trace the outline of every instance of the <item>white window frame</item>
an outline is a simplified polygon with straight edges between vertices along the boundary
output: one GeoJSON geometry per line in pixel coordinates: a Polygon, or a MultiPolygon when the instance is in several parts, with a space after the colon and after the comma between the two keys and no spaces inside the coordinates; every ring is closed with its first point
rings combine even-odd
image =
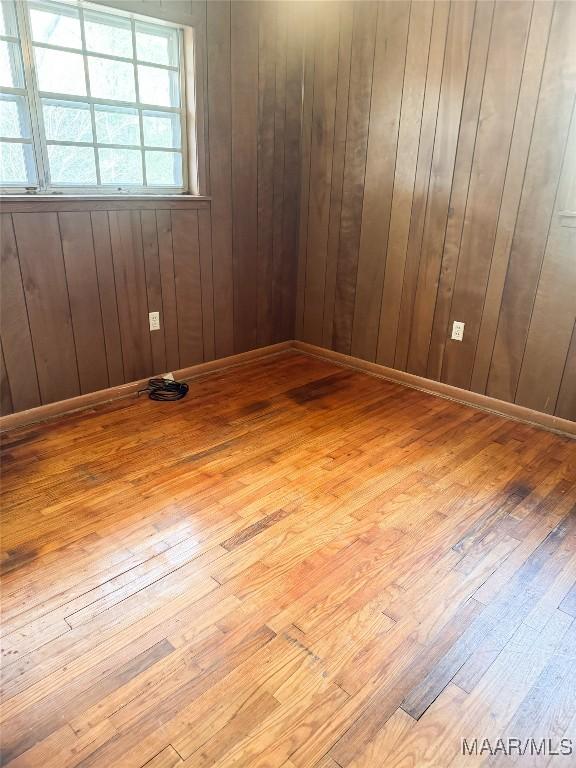
{"type": "Polygon", "coordinates": [[[187,107],[186,66],[184,46],[184,26],[167,21],[78,0],[15,0],[14,5],[19,36],[0,35],[0,39],[19,44],[22,56],[24,81],[24,88],[1,88],[2,93],[26,96],[28,104],[31,133],[31,139],[1,139],[6,142],[31,144],[36,165],[37,183],[25,186],[12,185],[0,187],[0,195],[15,195],[25,193],[103,196],[123,194],[152,195],[166,195],[197,194],[197,190],[190,190],[191,179],[189,156],[196,152],[196,146],[189,147],[186,119],[187,107]],[[90,56],[126,63],[132,63],[134,70],[136,100],[139,96],[138,65],[151,66],[175,72],[177,67],[138,60],[137,56],[136,37],[136,22],[146,25],[169,27],[178,31],[178,63],[180,107],[172,107],[91,97],[88,61],[90,56]],[[50,180],[47,145],[90,147],[94,149],[97,178],[100,179],[98,148],[137,149],[141,152],[143,185],[120,185],[116,184],[74,185],[52,184],[50,180]],[[32,46],[82,55],[83,59],[87,96],[39,91],[32,46]],[[82,45],[81,49],[43,43],[33,42],[29,21],[28,5],[70,6],[79,12],[82,45]],[[46,140],[41,98],[67,102],[77,102],[90,105],[93,138],[92,142],[46,140]],[[106,16],[118,16],[129,21],[132,34],[133,58],[129,58],[89,51],[86,47],[84,20],[84,9],[106,16]],[[100,105],[134,109],[138,112],[141,144],[135,145],[102,143],[97,141],[94,105],[100,105]],[[180,115],[181,149],[145,145],[142,112],[167,112],[180,115]],[[145,151],[180,151],[182,160],[182,186],[152,186],[146,184],[145,151]]]}

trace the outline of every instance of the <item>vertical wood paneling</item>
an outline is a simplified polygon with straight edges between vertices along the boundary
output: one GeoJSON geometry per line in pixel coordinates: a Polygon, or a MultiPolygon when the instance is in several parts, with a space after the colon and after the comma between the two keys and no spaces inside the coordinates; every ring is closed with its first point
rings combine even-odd
{"type": "Polygon", "coordinates": [[[259,3],[259,64],[258,75],[259,85],[258,118],[258,172],[257,176],[258,218],[258,267],[255,277],[257,288],[257,312],[258,344],[268,344],[271,335],[272,297],[273,227],[274,205],[274,129],[276,86],[276,35],[277,3],[259,3]]]}
{"type": "MultiPolygon", "coordinates": [[[[188,91],[196,99],[195,108],[189,110],[189,136],[196,134],[200,193],[211,195],[212,217],[212,263],[201,264],[205,356],[211,359],[294,336],[296,291],[299,214],[304,40],[310,31],[311,3],[208,0],[149,2],[143,12],[185,25],[186,77],[195,86],[188,91]]],[[[100,0],[113,5],[124,4],[119,0],[100,0]]],[[[318,5],[324,15],[326,3],[318,5]]]]}
{"type": "Polygon", "coordinates": [[[352,354],[370,360],[375,359],[386,257],[386,246],[389,227],[396,157],[410,7],[408,2],[383,2],[379,8],[375,50],[363,204],[351,349],[352,354]]]}
{"type": "MultiPolygon", "coordinates": [[[[49,367],[55,367],[50,398],[59,399],[81,390],[69,385],[80,377],[83,392],[103,384],[103,376],[113,385],[280,340],[294,337],[302,141],[302,91],[304,76],[304,42],[310,31],[308,4],[189,0],[185,2],[148,2],[143,12],[188,26],[184,36],[187,64],[186,75],[195,79],[188,92],[197,101],[189,116],[189,135],[197,138],[198,172],[201,193],[210,194],[212,201],[171,213],[171,204],[117,206],[112,198],[104,208],[73,201],[69,221],[86,221],[84,230],[77,227],[66,254],[73,282],[62,281],[56,295],[48,299],[69,315],[69,288],[76,338],[66,343],[66,327],[56,357],[47,349],[49,367]],[[148,310],[160,310],[161,329],[151,333],[148,327],[148,310]],[[84,258],[90,256],[89,236],[93,239],[94,268],[85,270],[84,258]],[[75,365],[70,372],[64,358],[75,365]],[[91,348],[95,364],[87,358],[91,348]]],[[[20,282],[20,295],[10,279],[4,281],[10,292],[2,322],[5,362],[17,410],[40,404],[31,336],[25,337],[28,322],[16,247],[12,272],[20,282]]],[[[33,222],[43,203],[31,200],[26,220],[33,222]]],[[[46,203],[48,209],[67,213],[65,206],[46,203]]],[[[119,0],[103,0],[104,4],[124,6],[119,0]]],[[[143,11],[132,2],[129,10],[143,11]]],[[[339,57],[337,37],[334,56],[339,57]]]]}
{"type": "MultiPolygon", "coordinates": [[[[276,28],[275,94],[274,122],[273,205],[272,259],[270,296],[273,305],[282,306],[281,298],[283,290],[281,281],[283,273],[282,262],[288,258],[292,258],[292,254],[285,251],[284,246],[283,220],[285,207],[294,203],[284,198],[284,187],[286,170],[285,161],[287,64],[286,60],[289,4],[281,1],[278,5],[278,22],[276,28]]],[[[273,311],[271,319],[271,335],[274,340],[278,337],[278,323],[281,319],[277,311],[273,311]]]]}
{"type": "Polygon", "coordinates": [[[209,209],[198,210],[199,249],[200,261],[200,277],[202,300],[202,324],[204,361],[214,360],[215,356],[214,325],[214,305],[213,270],[211,239],[211,225],[209,209]]]}
{"type": "Polygon", "coordinates": [[[90,201],[80,204],[81,210],[38,213],[31,201],[32,211],[2,215],[2,287],[4,295],[1,331],[6,367],[7,389],[5,405],[16,410],[40,405],[32,343],[43,368],[38,368],[43,382],[42,403],[70,397],[70,381],[79,388],[73,394],[93,391],[185,367],[214,357],[213,300],[210,207],[208,203],[173,209],[90,210],[90,201]],[[28,302],[32,309],[32,335],[29,326],[12,218],[17,222],[28,302]],[[160,311],[160,331],[149,331],[148,311],[160,311]]]}
{"type": "Polygon", "coordinates": [[[331,348],[332,342],[337,268],[340,239],[340,227],[347,128],[353,19],[353,3],[340,3],[338,64],[331,178],[330,203],[325,282],[323,305],[322,344],[331,348]]]}
{"type": "Polygon", "coordinates": [[[308,260],[306,267],[303,338],[314,344],[321,344],[328,240],[332,163],[333,159],[334,129],[337,81],[338,58],[339,20],[338,9],[327,3],[322,9],[322,24],[315,47],[314,76],[313,88],[315,95],[312,116],[311,155],[307,245],[314,257],[308,260]]]}
{"type": "Polygon", "coordinates": [[[241,4],[233,2],[231,6],[231,72],[232,158],[233,230],[232,240],[234,273],[234,317],[235,351],[239,352],[254,348],[257,344],[257,164],[258,86],[258,37],[253,33],[258,27],[258,4],[253,0],[248,0],[241,4]]]}
{"type": "Polygon", "coordinates": [[[179,347],[180,364],[183,368],[203,361],[202,314],[202,300],[200,280],[200,265],[198,219],[196,211],[173,210],[171,214],[172,224],[172,237],[174,252],[174,266],[178,319],[179,347]]]}
{"type": "Polygon", "coordinates": [[[234,300],[232,248],[232,215],[231,110],[230,4],[227,0],[213,0],[207,4],[207,39],[209,146],[210,177],[212,201],[212,242],[214,269],[215,348],[217,357],[234,354],[234,300]]]}
{"type": "Polygon", "coordinates": [[[286,29],[286,72],[285,101],[283,199],[281,251],[277,255],[279,262],[276,266],[272,288],[272,343],[295,337],[295,320],[298,248],[298,224],[301,169],[302,101],[303,67],[303,48],[308,10],[301,4],[298,14],[294,12],[294,4],[284,1],[284,22],[286,29]]]}
{"type": "Polygon", "coordinates": [[[17,247],[19,256],[42,403],[47,403],[79,395],[80,389],[67,285],[57,213],[39,213],[30,218],[27,214],[15,213],[13,219],[17,247]]]}
{"type": "Polygon", "coordinates": [[[449,326],[456,320],[466,322],[466,332],[463,342],[448,341],[445,350],[442,380],[452,385],[469,388],[473,365],[476,341],[480,325],[494,242],[518,97],[524,57],[532,9],[531,2],[497,3],[489,53],[475,150],[449,326]],[[502,70],[507,72],[506,78],[502,79],[502,70]]]}
{"type": "Polygon", "coordinates": [[[90,215],[101,310],[103,325],[109,382],[110,386],[116,386],[126,381],[124,373],[116,288],[113,263],[108,215],[106,211],[92,211],[90,215]]]}
{"type": "Polygon", "coordinates": [[[576,37],[576,2],[556,3],[536,117],[518,216],[503,295],[498,327],[486,394],[503,399],[514,399],[545,247],[573,109],[576,80],[576,60],[574,41],[576,37]]]}
{"type": "MultiPolygon", "coordinates": [[[[309,157],[303,163],[300,246],[299,293],[323,300],[321,345],[548,412],[573,413],[575,394],[572,332],[574,307],[572,228],[561,226],[553,207],[562,167],[576,81],[575,2],[508,0],[410,3],[408,31],[401,25],[402,3],[379,3],[376,34],[359,34],[359,21],[375,11],[369,0],[341,5],[335,115],[331,144],[312,135],[309,157]],[[328,246],[317,236],[326,229],[314,224],[317,185],[330,200],[328,246]],[[463,342],[449,339],[454,320],[466,323],[463,342]],[[339,173],[338,146],[345,136],[344,184],[339,173]],[[347,63],[352,36],[350,78],[341,78],[340,62],[347,63]],[[348,93],[345,110],[339,105],[340,91],[348,93]],[[396,68],[404,45],[403,75],[396,68]],[[323,291],[318,277],[325,273],[323,291]]],[[[317,87],[326,80],[318,75],[304,83],[304,103],[312,113],[321,112],[326,91],[317,87]]],[[[318,57],[325,44],[326,24],[321,10],[312,40],[307,43],[307,57],[318,57]]],[[[297,331],[297,337],[318,343],[316,304],[297,331]]]]}
{"type": "Polygon", "coordinates": [[[421,252],[412,320],[407,367],[409,371],[418,375],[426,375],[434,311],[440,271],[454,168],[475,9],[473,3],[458,3],[453,6],[449,21],[434,145],[421,252]]]}
{"type": "Polygon", "coordinates": [[[570,187],[576,177],[576,119],[573,117],[567,153],[559,187],[534,303],[519,379],[515,402],[531,408],[549,413],[554,413],[570,344],[572,331],[576,317],[576,228],[563,226],[559,214],[563,210],[570,191],[570,187]],[[562,281],[556,280],[561,273],[562,281]]]}
{"type": "Polygon", "coordinates": [[[554,5],[552,2],[538,2],[534,6],[515,123],[499,215],[494,247],[474,363],[471,385],[473,391],[484,393],[486,388],[505,280],[518,210],[538,100],[554,5]]]}
{"type": "Polygon", "coordinates": [[[554,412],[567,357],[576,314],[576,229],[555,224],[550,234],[544,258],[524,353],[515,400],[518,404],[548,413],[554,412]],[[557,280],[558,273],[563,275],[562,281],[557,280]]]}
{"type": "Polygon", "coordinates": [[[165,335],[165,325],[161,283],[156,215],[154,210],[141,211],[141,218],[142,240],[148,309],[149,312],[159,311],[160,315],[160,330],[150,332],[150,339],[153,370],[158,373],[164,373],[167,369],[165,335]]]}
{"type": "MultiPolygon", "coordinates": [[[[215,356],[219,357],[294,336],[295,315],[302,320],[303,294],[299,295],[298,311],[295,304],[297,274],[301,147],[306,141],[302,132],[302,103],[304,40],[309,31],[310,3],[274,2],[228,2],[212,0],[206,4],[208,130],[212,207],[212,232],[215,356]]],[[[310,44],[305,55],[313,51],[310,44]]]]}
{"type": "Polygon", "coordinates": [[[0,415],[6,415],[12,413],[14,410],[8,377],[6,369],[2,346],[0,343],[0,415]]]}
{"type": "Polygon", "coordinates": [[[112,385],[267,343],[296,336],[388,364],[573,418],[576,380],[575,345],[572,329],[572,229],[558,229],[554,203],[562,168],[575,81],[574,2],[434,2],[248,3],[154,4],[157,14],[195,26],[201,131],[199,168],[213,199],[200,210],[130,210],[81,208],[90,216],[49,213],[13,214],[2,218],[3,241],[9,243],[14,220],[17,238],[3,253],[2,345],[8,385],[3,407],[18,409],[69,396],[94,387],[104,374],[112,385]],[[160,303],[162,332],[155,339],[148,330],[148,310],[160,303]],[[465,321],[464,343],[451,342],[448,337],[452,319],[465,321]],[[66,222],[88,222],[70,240],[66,222]],[[87,368],[87,348],[97,349],[95,367],[87,368]],[[90,252],[90,227],[94,267],[81,269],[90,252]]]}
{"type": "Polygon", "coordinates": [[[402,369],[406,368],[410,338],[411,322],[415,296],[424,228],[437,119],[450,6],[448,2],[437,2],[434,6],[434,14],[430,44],[424,101],[420,126],[419,142],[406,256],[404,268],[404,278],[398,323],[398,331],[395,344],[394,365],[402,369]]]}
{"type": "Polygon", "coordinates": [[[304,318],[304,301],[306,285],[306,277],[308,245],[309,196],[311,177],[310,171],[312,130],[312,116],[314,96],[314,77],[315,57],[314,53],[315,43],[317,3],[309,5],[309,14],[308,23],[305,27],[305,43],[303,69],[302,119],[301,173],[302,183],[300,193],[299,223],[298,264],[295,310],[295,336],[302,339],[304,318]]]}
{"type": "Polygon", "coordinates": [[[559,417],[576,421],[576,323],[575,323],[568,352],[555,411],[555,415],[559,417]]]}
{"type": "Polygon", "coordinates": [[[148,315],[148,308],[140,216],[140,211],[109,211],[109,219],[120,328],[125,376],[128,381],[144,378],[153,370],[148,315]]]}
{"type": "Polygon", "coordinates": [[[348,116],[340,229],[340,241],[336,279],[336,289],[333,328],[333,344],[337,351],[350,353],[351,345],[361,226],[371,94],[378,6],[375,2],[354,4],[354,16],[348,110],[348,116]]]}
{"type": "Polygon", "coordinates": [[[0,214],[0,265],[1,269],[0,290],[0,326],[2,333],[4,360],[12,392],[11,403],[14,410],[19,411],[40,405],[41,401],[27,310],[18,255],[13,227],[12,218],[9,214],[0,214]]]}
{"type": "Polygon", "coordinates": [[[90,212],[63,212],[58,215],[70,305],[81,394],[106,388],[109,384],[102,318],[91,226],[90,212]]]}
{"type": "Polygon", "coordinates": [[[466,86],[462,111],[455,164],[444,243],[438,288],[435,298],[436,301],[430,346],[428,351],[427,376],[434,379],[440,379],[448,325],[465,215],[472,163],[477,133],[478,123],[494,9],[494,2],[479,2],[476,6],[474,28],[467,73],[466,86]]]}
{"type": "Polygon", "coordinates": [[[171,371],[181,368],[179,354],[177,305],[175,285],[175,275],[172,236],[172,224],[169,210],[157,210],[156,214],[160,272],[164,321],[164,330],[167,368],[171,371]]]}
{"type": "Polygon", "coordinates": [[[403,89],[390,225],[389,230],[377,352],[376,361],[389,366],[394,365],[394,360],[399,319],[414,190],[423,105],[426,84],[434,9],[434,4],[426,2],[412,2],[403,89]]]}

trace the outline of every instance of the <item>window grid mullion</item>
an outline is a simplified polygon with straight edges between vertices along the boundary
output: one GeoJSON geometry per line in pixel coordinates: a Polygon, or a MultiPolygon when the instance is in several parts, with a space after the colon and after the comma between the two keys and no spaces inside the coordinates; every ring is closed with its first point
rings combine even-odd
{"type": "Polygon", "coordinates": [[[170,107],[162,105],[146,104],[137,103],[136,101],[126,101],[111,99],[105,99],[83,95],[68,94],[42,90],[40,93],[43,98],[59,101],[72,101],[86,103],[90,102],[96,105],[100,104],[107,107],[125,107],[155,112],[164,112],[172,114],[181,114],[182,110],[176,107],[170,107]]]}
{"type": "MultiPolygon", "coordinates": [[[[79,16],[81,36],[82,54],[84,67],[86,91],[89,98],[91,97],[91,90],[88,60],[86,53],[87,48],[86,43],[84,19],[84,12],[82,6],[79,6],[79,16]]],[[[95,111],[94,105],[91,101],[89,104],[92,130],[93,144],[92,143],[94,156],[97,184],[101,186],[101,180],[99,158],[95,144],[97,140],[96,130],[95,111]]]]}
{"type": "MultiPolygon", "coordinates": [[[[97,142],[49,139],[45,142],[49,145],[54,145],[76,147],[94,147],[116,149],[124,149],[137,150],[154,151],[181,154],[181,149],[170,147],[149,145],[133,144],[121,144],[105,142],[97,142]]],[[[18,138],[14,141],[31,141],[31,139],[22,139],[18,138]]]]}
{"type": "MultiPolygon", "coordinates": [[[[137,64],[178,73],[178,67],[157,62],[152,62],[140,60],[135,56],[130,58],[87,49],[84,42],[82,49],[38,41],[34,41],[34,45],[41,48],[75,54],[85,53],[87,57],[99,58],[126,63],[133,63],[135,60],[137,64]]],[[[6,38],[11,42],[16,42],[18,39],[6,38]]],[[[6,36],[0,36],[1,40],[6,36]]]]}
{"type": "Polygon", "coordinates": [[[8,137],[2,136],[0,138],[0,142],[7,143],[25,144],[29,145],[33,145],[33,138],[8,137]]]}
{"type": "Polygon", "coordinates": [[[21,88],[5,86],[0,86],[0,93],[4,93],[8,95],[12,95],[23,96],[28,97],[27,88],[21,88]]]}
{"type": "Polygon", "coordinates": [[[145,153],[143,149],[144,143],[143,117],[140,105],[140,96],[137,61],[137,54],[136,27],[134,18],[131,18],[131,27],[133,51],[133,63],[135,83],[135,89],[136,101],[138,105],[138,112],[140,139],[140,146],[143,185],[147,187],[147,180],[145,160],[145,153]]]}

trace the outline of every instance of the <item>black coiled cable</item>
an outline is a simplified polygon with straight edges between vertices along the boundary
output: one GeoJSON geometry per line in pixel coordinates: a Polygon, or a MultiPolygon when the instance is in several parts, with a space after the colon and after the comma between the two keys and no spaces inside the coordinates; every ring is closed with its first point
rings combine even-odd
{"type": "Polygon", "coordinates": [[[184,398],[188,392],[189,388],[188,383],[162,378],[151,378],[148,383],[148,387],[138,392],[139,395],[144,392],[149,392],[149,399],[160,401],[174,401],[184,398]]]}

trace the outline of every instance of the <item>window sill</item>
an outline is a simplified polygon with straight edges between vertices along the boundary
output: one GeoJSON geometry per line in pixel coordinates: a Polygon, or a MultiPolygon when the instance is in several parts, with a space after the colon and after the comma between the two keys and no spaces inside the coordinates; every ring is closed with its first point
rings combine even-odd
{"type": "Polygon", "coordinates": [[[151,194],[133,195],[124,194],[118,195],[38,195],[6,195],[0,196],[0,212],[7,213],[42,213],[115,211],[162,210],[166,209],[193,210],[209,209],[211,198],[203,196],[177,194],[173,195],[155,195],[151,194]]]}
{"type": "Polygon", "coordinates": [[[15,202],[23,202],[46,201],[52,202],[61,201],[88,201],[117,200],[138,201],[142,200],[155,201],[162,200],[175,201],[210,201],[212,197],[192,194],[89,194],[3,194],[0,194],[0,201],[15,202]]]}

